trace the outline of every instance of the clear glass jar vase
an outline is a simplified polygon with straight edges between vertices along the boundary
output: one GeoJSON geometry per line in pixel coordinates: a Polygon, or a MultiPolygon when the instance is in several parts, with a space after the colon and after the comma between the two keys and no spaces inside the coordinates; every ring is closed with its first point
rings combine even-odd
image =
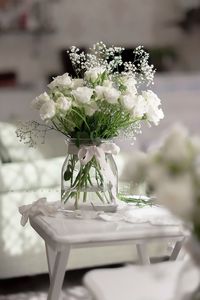
{"type": "Polygon", "coordinates": [[[108,141],[103,141],[97,140],[93,141],[84,139],[79,140],[79,145],[77,145],[77,140],[73,139],[69,139],[67,142],[67,155],[62,168],[61,189],[61,200],[65,207],[73,203],[75,209],[87,208],[92,206],[94,210],[115,211],[117,206],[116,203],[116,199],[118,188],[118,176],[117,167],[113,158],[112,152],[112,146],[113,144],[108,141]]]}

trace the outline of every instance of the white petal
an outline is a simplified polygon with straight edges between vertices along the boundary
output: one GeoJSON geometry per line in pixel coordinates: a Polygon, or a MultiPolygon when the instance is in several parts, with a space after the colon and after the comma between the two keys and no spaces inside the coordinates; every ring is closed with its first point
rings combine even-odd
{"type": "Polygon", "coordinates": [[[51,100],[49,101],[45,103],[44,103],[40,109],[40,116],[42,120],[46,120],[50,119],[54,117],[56,112],[55,104],[53,100],[51,100]]]}

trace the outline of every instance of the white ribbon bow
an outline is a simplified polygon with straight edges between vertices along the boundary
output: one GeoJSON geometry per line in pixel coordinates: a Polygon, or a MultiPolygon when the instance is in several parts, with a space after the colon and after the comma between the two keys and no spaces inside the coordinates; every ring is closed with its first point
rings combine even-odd
{"type": "Polygon", "coordinates": [[[111,186],[111,192],[113,199],[114,203],[116,203],[117,196],[116,193],[116,183],[117,185],[116,179],[109,164],[107,163],[105,154],[111,154],[116,155],[119,153],[120,149],[116,144],[112,143],[105,143],[98,146],[94,145],[90,146],[82,146],[80,150],[78,152],[78,157],[82,165],[86,165],[93,157],[95,157],[99,164],[102,172],[103,174],[108,180],[111,186]]]}
{"type": "Polygon", "coordinates": [[[31,204],[27,205],[24,205],[18,208],[18,209],[21,215],[22,213],[21,221],[21,225],[24,226],[26,225],[30,216],[35,216],[40,214],[43,215],[50,216],[54,215],[57,211],[57,208],[51,204],[48,203],[46,198],[41,198],[31,204]]]}

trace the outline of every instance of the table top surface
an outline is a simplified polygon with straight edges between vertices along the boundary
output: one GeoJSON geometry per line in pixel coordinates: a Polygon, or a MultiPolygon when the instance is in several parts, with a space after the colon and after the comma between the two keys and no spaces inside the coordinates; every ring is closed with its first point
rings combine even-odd
{"type": "Polygon", "coordinates": [[[99,217],[93,218],[88,218],[74,217],[74,215],[67,215],[63,212],[58,212],[53,216],[46,216],[38,215],[34,217],[30,217],[30,224],[38,233],[41,237],[55,243],[66,244],[75,244],[97,242],[132,240],[168,238],[169,237],[174,238],[183,237],[185,233],[179,220],[170,215],[169,212],[162,208],[154,207],[137,208],[132,206],[128,206],[124,209],[120,210],[116,213],[105,214],[103,219],[99,217]]]}

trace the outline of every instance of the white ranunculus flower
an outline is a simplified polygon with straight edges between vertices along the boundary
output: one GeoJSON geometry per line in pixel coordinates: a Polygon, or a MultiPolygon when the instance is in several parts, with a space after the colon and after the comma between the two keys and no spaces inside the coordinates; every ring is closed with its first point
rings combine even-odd
{"type": "Polygon", "coordinates": [[[121,96],[120,99],[121,104],[128,110],[134,109],[132,108],[134,107],[137,97],[136,95],[128,94],[121,96]]]}
{"type": "Polygon", "coordinates": [[[94,102],[90,103],[92,104],[86,105],[85,104],[84,109],[87,116],[92,116],[98,109],[98,107],[96,103],[94,102]]]}
{"type": "Polygon", "coordinates": [[[72,94],[78,102],[83,104],[86,103],[90,102],[93,92],[93,89],[86,87],[78,87],[77,89],[72,91],[72,94]]]}
{"type": "Polygon", "coordinates": [[[117,103],[118,100],[120,96],[120,91],[119,91],[116,89],[112,87],[112,88],[105,87],[104,90],[103,95],[105,99],[108,103],[114,104],[117,103]]]}
{"type": "Polygon", "coordinates": [[[43,93],[37,97],[32,101],[31,106],[35,109],[39,110],[43,104],[49,101],[50,99],[49,95],[45,92],[43,93]]]}
{"type": "Polygon", "coordinates": [[[78,79],[72,79],[72,85],[71,85],[73,89],[75,89],[79,87],[82,87],[84,84],[84,80],[82,79],[76,78],[78,79]]]}
{"type": "Polygon", "coordinates": [[[50,119],[54,117],[56,113],[56,108],[55,104],[53,100],[49,100],[48,102],[44,103],[40,109],[40,115],[41,119],[45,121],[46,120],[50,119]]]}
{"type": "Polygon", "coordinates": [[[93,68],[92,68],[86,71],[84,75],[85,79],[89,81],[89,80],[93,82],[94,81],[104,72],[105,72],[105,68],[103,67],[95,67],[93,68]]]}
{"type": "Polygon", "coordinates": [[[164,118],[164,114],[161,108],[159,108],[160,103],[161,105],[161,101],[157,96],[157,95],[150,90],[146,91],[144,91],[142,92],[142,96],[143,96],[146,102],[146,113],[148,121],[152,122],[156,125],[158,125],[159,121],[164,118]]]}
{"type": "Polygon", "coordinates": [[[63,96],[62,96],[58,98],[56,102],[56,104],[57,108],[65,111],[69,110],[69,109],[71,106],[71,99],[63,96]]]}
{"type": "Polygon", "coordinates": [[[191,178],[191,174],[184,174],[177,177],[166,177],[161,181],[157,188],[156,193],[159,204],[166,206],[171,212],[185,220],[190,220],[194,210],[195,201],[194,188],[191,178]]]}
{"type": "Polygon", "coordinates": [[[69,77],[68,73],[66,73],[60,76],[55,77],[54,80],[47,86],[51,89],[55,89],[53,88],[61,86],[68,88],[71,88],[72,84],[72,80],[70,76],[69,77]]]}

